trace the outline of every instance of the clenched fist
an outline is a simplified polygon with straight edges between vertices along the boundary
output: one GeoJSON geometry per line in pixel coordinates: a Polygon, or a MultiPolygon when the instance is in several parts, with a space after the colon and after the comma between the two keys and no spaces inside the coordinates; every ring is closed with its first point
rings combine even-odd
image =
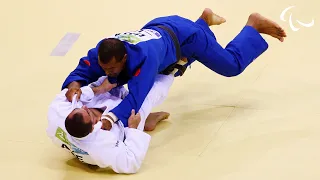
{"type": "Polygon", "coordinates": [[[78,101],[79,100],[82,93],[81,89],[80,88],[81,86],[79,82],[73,81],[75,82],[70,83],[68,86],[68,91],[66,92],[66,96],[68,100],[68,101],[72,102],[72,99],[75,94],[77,94],[76,100],[78,101]]]}

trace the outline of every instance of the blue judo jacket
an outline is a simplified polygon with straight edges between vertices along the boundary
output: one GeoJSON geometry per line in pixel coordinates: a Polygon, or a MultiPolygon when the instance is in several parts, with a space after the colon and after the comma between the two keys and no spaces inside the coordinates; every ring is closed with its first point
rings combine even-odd
{"type": "MultiPolygon", "coordinates": [[[[128,83],[129,93],[118,106],[111,110],[123,123],[126,128],[128,125],[128,118],[130,117],[131,111],[133,108],[137,113],[142,105],[142,104],[153,85],[157,74],[176,61],[176,54],[174,45],[169,34],[161,30],[157,31],[150,29],[145,29],[137,31],[116,34],[111,38],[117,38],[124,42],[127,53],[127,61],[125,69],[117,78],[108,78],[111,83],[118,83],[118,87],[128,83]]],[[[62,85],[62,89],[66,88],[71,82],[76,81],[80,82],[82,86],[88,85],[90,83],[95,81],[100,77],[106,75],[98,63],[98,50],[101,40],[96,47],[89,50],[86,56],[81,58],[77,67],[71,72],[62,85]]]]}

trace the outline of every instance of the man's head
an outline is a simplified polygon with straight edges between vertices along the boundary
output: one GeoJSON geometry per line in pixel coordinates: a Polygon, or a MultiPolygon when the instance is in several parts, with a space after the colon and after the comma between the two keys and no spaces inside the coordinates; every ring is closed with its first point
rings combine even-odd
{"type": "Polygon", "coordinates": [[[117,77],[120,73],[125,67],[125,65],[127,57],[126,50],[123,42],[117,39],[111,38],[107,38],[109,39],[104,39],[101,43],[98,50],[98,56],[99,64],[105,72],[107,76],[113,77],[117,77]]]}
{"type": "Polygon", "coordinates": [[[67,117],[65,121],[65,125],[66,129],[70,135],[74,137],[81,138],[86,136],[92,132],[94,128],[94,126],[99,120],[92,112],[92,111],[85,106],[83,106],[80,108],[74,109],[67,117]]]}

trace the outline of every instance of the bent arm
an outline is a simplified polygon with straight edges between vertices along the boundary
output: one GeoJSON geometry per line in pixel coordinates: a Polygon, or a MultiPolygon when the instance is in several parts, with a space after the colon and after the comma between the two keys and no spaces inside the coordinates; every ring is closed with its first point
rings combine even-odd
{"type": "MultiPolygon", "coordinates": [[[[120,141],[113,143],[109,143],[107,142],[99,144],[91,149],[89,153],[90,155],[95,161],[100,168],[105,168],[109,167],[110,168],[117,173],[121,173],[128,174],[137,173],[140,168],[145,157],[148,149],[151,138],[151,136],[139,130],[130,128],[125,129],[126,138],[124,142],[120,141]]],[[[107,133],[106,131],[102,133],[107,133]]],[[[107,135],[110,137],[110,134],[107,135]]]]}
{"type": "Polygon", "coordinates": [[[128,94],[119,105],[110,111],[111,112],[120,120],[121,120],[125,127],[129,126],[128,125],[128,118],[129,118],[131,114],[131,110],[134,109],[136,113],[137,112],[139,111],[142,105],[142,104],[153,85],[155,80],[155,78],[158,72],[158,62],[146,59],[144,63],[140,69],[140,73],[136,76],[135,76],[128,82],[128,86],[129,92],[128,94]]]}
{"type": "MultiPolygon", "coordinates": [[[[158,74],[155,79],[155,81],[152,87],[144,101],[139,111],[139,112],[141,116],[141,120],[137,129],[141,130],[142,131],[144,130],[145,122],[147,118],[151,112],[154,107],[157,106],[163,102],[166,98],[168,94],[170,88],[174,80],[174,75],[164,75],[158,74]]],[[[103,112],[103,115],[107,115],[109,111],[109,109],[105,109],[107,110],[103,112]]]]}
{"type": "Polygon", "coordinates": [[[77,66],[68,76],[65,80],[62,86],[62,89],[67,88],[69,84],[75,81],[80,83],[82,87],[83,86],[87,85],[92,82],[96,81],[99,77],[104,76],[105,76],[105,73],[98,63],[97,50],[96,48],[91,48],[88,52],[87,56],[81,58],[77,66]]]}

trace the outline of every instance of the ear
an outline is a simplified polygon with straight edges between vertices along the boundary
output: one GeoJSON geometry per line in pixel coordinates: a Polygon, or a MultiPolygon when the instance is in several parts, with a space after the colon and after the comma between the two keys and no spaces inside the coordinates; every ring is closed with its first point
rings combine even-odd
{"type": "Polygon", "coordinates": [[[127,54],[125,54],[122,60],[125,61],[126,61],[127,57],[127,54]]]}

